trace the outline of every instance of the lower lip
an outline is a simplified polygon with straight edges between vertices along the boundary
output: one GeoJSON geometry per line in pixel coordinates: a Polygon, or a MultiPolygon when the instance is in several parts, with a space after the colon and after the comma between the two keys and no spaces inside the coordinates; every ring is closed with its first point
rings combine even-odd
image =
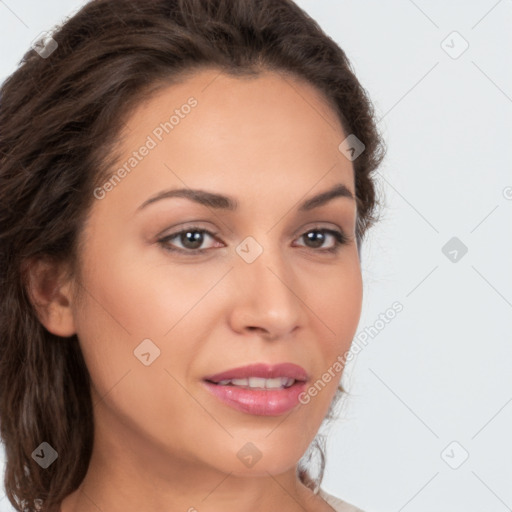
{"type": "Polygon", "coordinates": [[[265,416],[278,416],[287,412],[294,408],[299,402],[298,397],[306,389],[306,382],[296,382],[291,386],[286,388],[267,390],[251,389],[229,385],[222,386],[207,381],[203,381],[207,389],[224,403],[240,411],[251,414],[265,416]]]}

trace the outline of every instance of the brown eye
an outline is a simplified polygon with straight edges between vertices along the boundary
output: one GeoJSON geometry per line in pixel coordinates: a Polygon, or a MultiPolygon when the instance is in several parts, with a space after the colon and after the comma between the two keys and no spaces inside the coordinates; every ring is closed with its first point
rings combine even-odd
{"type": "Polygon", "coordinates": [[[205,241],[205,236],[208,237],[214,238],[215,235],[209,231],[198,227],[190,227],[164,237],[158,241],[166,250],[192,254],[204,252],[209,248],[200,248],[205,241]],[[177,239],[181,246],[175,247],[175,242],[171,244],[170,241],[177,239]]]}
{"type": "Polygon", "coordinates": [[[316,228],[305,233],[300,237],[308,241],[307,247],[314,249],[320,249],[329,236],[334,238],[334,245],[323,249],[324,251],[335,252],[338,250],[341,245],[346,244],[348,240],[346,236],[340,231],[323,228],[316,228]]]}
{"type": "MultiPolygon", "coordinates": [[[[165,250],[172,252],[176,252],[190,255],[203,253],[214,247],[200,248],[205,242],[205,238],[209,238],[215,239],[216,234],[199,227],[189,227],[180,231],[166,236],[158,240],[165,250]]],[[[340,231],[324,228],[319,228],[310,230],[299,237],[307,241],[306,247],[319,252],[331,252],[336,253],[340,246],[348,242],[348,238],[340,231]],[[334,239],[330,247],[323,247],[330,236],[334,239]]]]}

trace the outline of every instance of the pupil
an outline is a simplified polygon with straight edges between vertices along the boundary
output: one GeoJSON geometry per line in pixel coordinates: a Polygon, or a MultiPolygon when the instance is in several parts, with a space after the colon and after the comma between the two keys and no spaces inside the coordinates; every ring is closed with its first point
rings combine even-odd
{"type": "Polygon", "coordinates": [[[312,231],[314,232],[310,232],[306,235],[308,239],[309,240],[313,242],[314,247],[321,247],[324,241],[324,234],[320,232],[316,231],[312,231]]]}
{"type": "MultiPolygon", "coordinates": [[[[202,238],[203,234],[198,231],[189,231],[182,234],[182,235],[187,243],[184,243],[184,246],[192,249],[196,249],[202,245],[202,238]],[[190,247],[190,242],[192,245],[192,247],[190,247]]],[[[182,239],[182,243],[183,242],[183,238],[182,239]]]]}

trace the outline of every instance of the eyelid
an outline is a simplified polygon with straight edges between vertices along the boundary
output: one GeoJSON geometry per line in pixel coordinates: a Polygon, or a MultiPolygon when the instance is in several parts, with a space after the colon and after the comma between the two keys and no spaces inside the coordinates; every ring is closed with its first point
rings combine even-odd
{"type": "Polygon", "coordinates": [[[316,229],[319,230],[335,230],[344,233],[343,227],[337,225],[330,222],[324,221],[326,222],[318,221],[320,222],[315,222],[307,224],[302,226],[293,233],[294,237],[300,236],[308,232],[316,229]],[[330,224],[332,225],[325,225],[330,224]]]}

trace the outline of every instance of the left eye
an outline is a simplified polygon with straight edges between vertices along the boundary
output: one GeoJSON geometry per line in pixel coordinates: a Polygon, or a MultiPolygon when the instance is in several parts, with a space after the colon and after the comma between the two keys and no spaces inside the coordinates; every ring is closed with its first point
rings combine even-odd
{"type": "MultiPolygon", "coordinates": [[[[213,239],[217,235],[205,229],[192,227],[169,235],[158,240],[158,241],[167,251],[189,254],[201,253],[205,252],[210,248],[200,248],[204,242],[204,233],[213,239]],[[174,246],[168,242],[177,238],[182,245],[181,247],[174,246]]],[[[348,240],[345,234],[340,231],[324,228],[315,228],[304,233],[299,238],[305,238],[307,242],[313,244],[309,248],[322,252],[337,252],[341,245],[346,244],[348,240]],[[326,248],[321,248],[330,236],[333,240],[333,246],[326,248]]]]}
{"type": "Polygon", "coordinates": [[[322,245],[326,241],[326,236],[334,239],[334,244],[330,247],[321,249],[324,251],[332,252],[336,252],[340,247],[348,242],[348,239],[344,233],[340,231],[324,228],[317,228],[309,231],[303,234],[300,238],[306,237],[306,240],[313,243],[314,249],[322,245]]]}

